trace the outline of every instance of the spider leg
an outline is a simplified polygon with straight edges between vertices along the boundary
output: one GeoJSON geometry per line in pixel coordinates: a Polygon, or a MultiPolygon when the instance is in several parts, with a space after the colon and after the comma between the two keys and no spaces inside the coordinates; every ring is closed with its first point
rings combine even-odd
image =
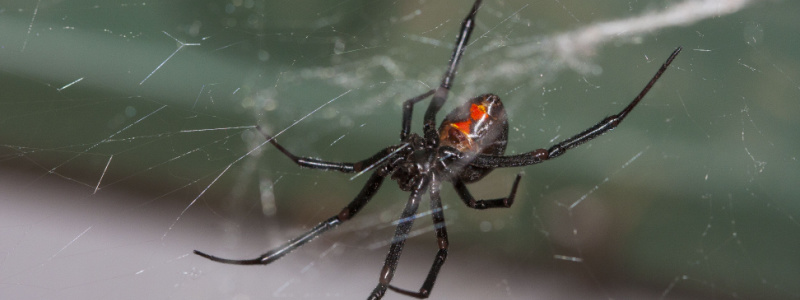
{"type": "Polygon", "coordinates": [[[435,90],[431,89],[425,93],[413,98],[406,100],[403,105],[402,126],[400,137],[401,141],[405,141],[408,136],[410,132],[411,123],[413,114],[413,106],[418,102],[428,97],[433,94],[435,90]]]}
{"type": "Polygon", "coordinates": [[[388,147],[379,151],[379,152],[368,158],[354,163],[334,162],[326,161],[314,158],[297,156],[291,153],[276,141],[275,138],[265,133],[260,126],[256,126],[257,130],[272,144],[280,151],[295,163],[301,167],[323,170],[333,170],[347,173],[360,172],[377,164],[381,161],[385,159],[400,148],[405,147],[402,144],[388,147]]]}
{"type": "Polygon", "coordinates": [[[422,197],[429,185],[430,181],[430,177],[424,175],[415,185],[411,192],[408,202],[402,213],[390,246],[389,250],[379,277],[379,282],[368,298],[369,299],[379,299],[383,297],[393,277],[395,271],[407,237],[415,219],[415,215],[422,197]]]}
{"type": "Polygon", "coordinates": [[[512,167],[523,166],[540,163],[546,160],[560,156],[568,150],[574,148],[603,134],[617,127],[648,92],[683,48],[677,47],[659,69],[649,82],[643,89],[623,110],[616,114],[608,117],[591,127],[576,135],[550,147],[549,149],[539,149],[523,154],[507,156],[477,155],[470,165],[478,167],[491,168],[512,167]]]}
{"type": "MultiPolygon", "coordinates": [[[[434,182],[431,187],[430,197],[432,214],[439,249],[426,278],[419,290],[416,292],[389,285],[389,289],[405,295],[421,299],[428,298],[434,285],[440,270],[446,259],[449,245],[441,199],[439,193],[440,183],[434,178],[434,182]]],[[[462,181],[456,181],[454,184],[459,195],[469,207],[477,209],[493,208],[498,207],[510,207],[513,203],[514,198],[522,175],[518,174],[513,184],[511,192],[508,197],[504,198],[488,200],[475,200],[462,181]]]]}
{"type": "Polygon", "coordinates": [[[457,38],[449,64],[448,70],[446,72],[439,87],[435,91],[432,99],[424,115],[423,127],[424,137],[429,145],[438,145],[439,136],[436,130],[436,115],[443,105],[446,100],[456,73],[457,68],[475,25],[475,17],[482,0],[476,0],[473,5],[470,12],[463,21],[460,32],[457,38]]]}
{"type": "Polygon", "coordinates": [[[473,197],[464,183],[460,180],[453,181],[453,184],[458,194],[467,206],[471,208],[480,210],[490,208],[509,208],[513,203],[522,174],[518,174],[512,186],[511,192],[507,197],[503,198],[484,200],[477,200],[473,197]]]}
{"type": "Polygon", "coordinates": [[[431,187],[430,196],[430,202],[435,233],[437,237],[437,241],[439,249],[437,252],[434,260],[426,278],[418,292],[402,289],[389,284],[389,289],[405,295],[421,299],[428,298],[431,292],[439,272],[446,259],[449,245],[441,199],[439,193],[440,185],[435,178],[431,187]]]}
{"type": "Polygon", "coordinates": [[[350,219],[366,205],[379,189],[385,177],[385,170],[375,171],[360,192],[353,200],[336,215],[320,223],[307,232],[297,237],[278,247],[263,254],[256,258],[239,260],[222,258],[194,250],[194,253],[213,261],[230,264],[247,265],[268,264],[279,259],[287,254],[312,240],[328,230],[333,228],[350,219]]]}

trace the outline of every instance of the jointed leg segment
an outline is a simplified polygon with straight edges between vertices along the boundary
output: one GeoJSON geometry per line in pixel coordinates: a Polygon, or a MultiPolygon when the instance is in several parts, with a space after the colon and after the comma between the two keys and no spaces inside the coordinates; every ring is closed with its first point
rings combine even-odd
{"type": "Polygon", "coordinates": [[[617,127],[648,92],[683,48],[679,47],[672,52],[672,53],[655,74],[639,94],[620,112],[614,115],[607,117],[598,123],[580,133],[557,144],[552,146],[548,149],[537,149],[530,152],[517,155],[506,156],[479,155],[469,164],[476,167],[491,168],[517,167],[541,163],[546,160],[560,156],[568,150],[593,139],[617,127]]]}
{"type": "Polygon", "coordinates": [[[477,200],[473,197],[464,183],[460,180],[454,181],[453,184],[459,196],[467,206],[474,209],[501,208],[508,208],[513,204],[517,189],[522,175],[518,174],[514,180],[510,194],[507,197],[503,198],[484,200],[477,200]]]}
{"type": "MultiPolygon", "coordinates": [[[[677,48],[633,101],[617,114],[610,116],[582,132],[546,149],[537,149],[524,154],[507,156],[463,153],[451,147],[439,147],[439,134],[436,129],[436,116],[447,99],[457,68],[475,25],[475,17],[482,0],[475,0],[472,9],[463,21],[446,71],[439,86],[404,102],[400,137],[402,143],[382,149],[372,156],[354,163],[334,162],[307,157],[296,156],[282,146],[271,136],[258,129],[270,143],[300,167],[349,173],[374,171],[357,196],[337,214],[320,223],[305,233],[253,259],[236,260],[217,257],[195,250],[194,253],[216,262],[245,265],[269,264],[353,217],[371,200],[380,188],[386,176],[390,175],[401,184],[401,189],[411,191],[409,198],[396,229],[377,284],[368,299],[381,299],[388,289],[402,294],[418,298],[428,298],[441,268],[447,257],[449,244],[440,194],[443,173],[450,174],[459,167],[464,167],[467,163],[473,167],[490,169],[531,165],[560,156],[568,150],[608,132],[618,126],[647,93],[682,49],[677,48]],[[390,285],[423,195],[430,188],[430,204],[438,250],[425,279],[418,291],[407,290],[390,285]],[[429,97],[433,97],[424,114],[423,127],[424,142],[410,132],[414,106],[429,97]]],[[[458,195],[467,206],[474,209],[507,208],[513,204],[521,177],[521,173],[515,177],[509,196],[503,198],[480,200],[474,198],[465,184],[456,177],[451,179],[458,195]]]]}
{"type": "Polygon", "coordinates": [[[367,299],[380,299],[389,287],[395,271],[407,237],[415,219],[414,215],[417,211],[423,195],[429,187],[431,179],[427,177],[423,177],[412,190],[409,199],[403,212],[400,218],[401,222],[397,226],[392,241],[391,245],[379,277],[379,282],[371,294],[367,299]]]}
{"type": "Polygon", "coordinates": [[[328,230],[336,227],[343,222],[348,220],[362,209],[376,193],[379,189],[384,179],[385,175],[380,170],[373,173],[373,174],[353,201],[340,211],[340,213],[319,224],[307,232],[274,249],[267,252],[254,259],[247,259],[241,260],[221,258],[195,250],[194,253],[211,260],[223,263],[232,264],[245,265],[268,264],[282,257],[301,246],[309,242],[328,230]]]}
{"type": "Polygon", "coordinates": [[[431,185],[430,198],[430,205],[432,212],[434,230],[437,238],[438,250],[427,276],[419,290],[415,292],[410,290],[403,289],[390,285],[389,288],[394,291],[402,294],[422,299],[429,297],[439,272],[446,259],[448,251],[449,243],[447,235],[443,210],[439,194],[440,184],[435,177],[431,185]]]}
{"type": "Polygon", "coordinates": [[[381,161],[386,159],[391,153],[399,149],[402,145],[391,146],[383,149],[369,158],[354,163],[334,162],[326,161],[314,158],[297,156],[291,153],[276,141],[275,138],[267,134],[259,127],[256,127],[269,142],[285,155],[299,166],[314,169],[339,171],[345,173],[349,173],[360,172],[377,164],[381,161]]]}

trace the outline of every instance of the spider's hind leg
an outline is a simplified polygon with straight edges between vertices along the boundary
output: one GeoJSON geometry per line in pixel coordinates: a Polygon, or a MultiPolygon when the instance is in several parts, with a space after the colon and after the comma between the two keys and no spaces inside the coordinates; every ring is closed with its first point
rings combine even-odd
{"type": "Polygon", "coordinates": [[[432,95],[436,89],[433,89],[413,98],[408,99],[404,101],[403,107],[402,126],[400,136],[401,141],[405,141],[410,133],[411,124],[413,113],[413,106],[417,103],[432,95]]]}
{"type": "Polygon", "coordinates": [[[462,22],[460,31],[457,37],[447,70],[444,75],[440,84],[433,92],[433,97],[424,115],[423,124],[423,132],[426,142],[431,145],[438,145],[438,133],[436,129],[436,115],[442,107],[447,99],[453,81],[454,81],[457,69],[475,26],[475,18],[478,10],[481,4],[481,0],[476,0],[473,5],[469,13],[462,22]]]}
{"type": "Polygon", "coordinates": [[[682,48],[678,47],[672,53],[646,85],[640,92],[623,110],[618,113],[605,118],[599,122],[585,130],[575,135],[552,146],[548,149],[538,149],[522,154],[508,156],[496,155],[479,155],[470,162],[470,166],[482,168],[495,168],[518,167],[536,164],[561,156],[567,151],[591,140],[612,130],[617,127],[640,102],[667,69],[677,55],[681,52],[682,48]]]}

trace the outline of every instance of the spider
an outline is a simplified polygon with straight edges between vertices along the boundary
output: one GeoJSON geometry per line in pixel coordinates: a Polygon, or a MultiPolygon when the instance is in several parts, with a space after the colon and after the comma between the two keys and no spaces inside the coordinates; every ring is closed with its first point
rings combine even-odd
{"type": "Polygon", "coordinates": [[[515,176],[509,196],[496,199],[476,200],[465,185],[478,181],[496,168],[518,167],[536,164],[561,156],[567,151],[599,136],[617,127],[647,93],[679,53],[682,47],[676,48],[643,89],[622,111],[606,118],[584,131],[546,149],[538,149],[522,154],[504,156],[508,138],[508,122],[506,112],[497,94],[485,94],[471,99],[445,116],[441,125],[436,129],[436,116],[446,100],[458,66],[475,25],[475,17],[482,0],[476,0],[462,24],[447,69],[439,86],[404,102],[399,144],[387,147],[368,158],[354,163],[334,162],[294,155],[278,143],[275,139],[258,128],[270,143],[300,167],[349,173],[363,173],[375,170],[357,196],[337,214],[322,222],[307,232],[255,258],[241,260],[221,258],[195,250],[196,254],[216,262],[241,265],[265,265],[273,262],[331,229],[354,217],[374,196],[387,176],[396,181],[401,190],[410,192],[410,196],[399,220],[389,251],[379,275],[377,285],[367,299],[381,299],[388,289],[409,296],[422,299],[429,296],[448,252],[448,238],[440,195],[441,182],[449,181],[465,204],[472,209],[509,208],[513,203],[522,174],[515,176]],[[423,196],[427,192],[430,197],[430,204],[438,246],[438,250],[426,278],[418,290],[401,289],[391,284],[406,238],[411,228],[423,196]],[[423,136],[410,132],[411,122],[414,105],[433,96],[423,117],[423,136]]]}

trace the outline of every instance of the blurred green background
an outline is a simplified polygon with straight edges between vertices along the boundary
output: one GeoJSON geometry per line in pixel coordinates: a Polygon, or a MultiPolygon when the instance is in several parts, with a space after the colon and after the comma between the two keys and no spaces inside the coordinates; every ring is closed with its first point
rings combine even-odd
{"type": "MultiPolygon", "coordinates": [[[[357,161],[398,140],[402,102],[435,86],[443,75],[460,22],[472,1],[163,1],[151,2],[43,0],[0,3],[0,138],[3,172],[24,179],[17,189],[32,191],[45,179],[66,184],[85,196],[75,203],[60,199],[38,199],[44,206],[79,207],[91,215],[103,193],[121,192],[135,195],[96,212],[104,221],[88,218],[87,226],[104,226],[112,222],[148,222],[163,245],[194,224],[180,218],[199,214],[208,234],[186,242],[196,247],[235,256],[255,254],[334,214],[357,194],[366,178],[300,169],[264,142],[252,126],[259,124],[295,153],[337,161],[357,161]],[[258,238],[241,245],[220,236],[249,235],[258,238]],[[160,217],[139,218],[157,210],[160,217]],[[111,222],[116,215],[135,217],[111,222]]],[[[587,287],[603,298],[626,298],[615,287],[632,286],[652,291],[656,298],[791,299],[800,297],[800,255],[798,137],[800,102],[799,4],[794,1],[754,1],[732,12],[722,10],[698,21],[665,26],[630,36],[640,23],[586,47],[555,48],[555,38],[607,21],[629,19],[678,7],[683,1],[604,1],[602,5],[576,1],[485,1],[445,111],[478,94],[498,93],[509,110],[511,128],[508,152],[519,153],[549,146],[622,109],[635,96],[676,46],[685,48],[644,101],[617,130],[543,165],[497,171],[470,188],[477,197],[492,198],[507,194],[516,173],[525,173],[514,208],[476,212],[465,207],[449,187],[442,188],[452,252],[471,253],[473,261],[500,261],[510,279],[533,269],[571,276],[566,282],[587,287]]],[[[343,243],[350,248],[381,256],[407,196],[389,181],[367,209],[319,244],[343,243]]],[[[24,231],[40,223],[27,219],[5,227],[7,260],[26,253],[24,245],[37,235],[24,231]]],[[[416,268],[426,269],[434,252],[413,250],[434,244],[429,218],[419,220],[420,236],[410,239],[410,253],[422,253],[416,268]]],[[[9,216],[26,200],[6,196],[1,205],[9,216]]],[[[30,266],[51,267],[47,256],[29,258],[30,266]]],[[[352,266],[378,274],[379,260],[352,266]]],[[[0,282],[12,287],[23,282],[6,272],[0,282]]],[[[419,133],[424,102],[416,111],[413,129],[419,133]]],[[[154,257],[146,264],[159,267],[167,263],[154,257]]],[[[94,252],[113,256],[113,250],[100,248],[94,252]]],[[[86,289],[110,287],[87,283],[86,289]]],[[[720,8],[733,2],[717,1],[720,8]]]]}

